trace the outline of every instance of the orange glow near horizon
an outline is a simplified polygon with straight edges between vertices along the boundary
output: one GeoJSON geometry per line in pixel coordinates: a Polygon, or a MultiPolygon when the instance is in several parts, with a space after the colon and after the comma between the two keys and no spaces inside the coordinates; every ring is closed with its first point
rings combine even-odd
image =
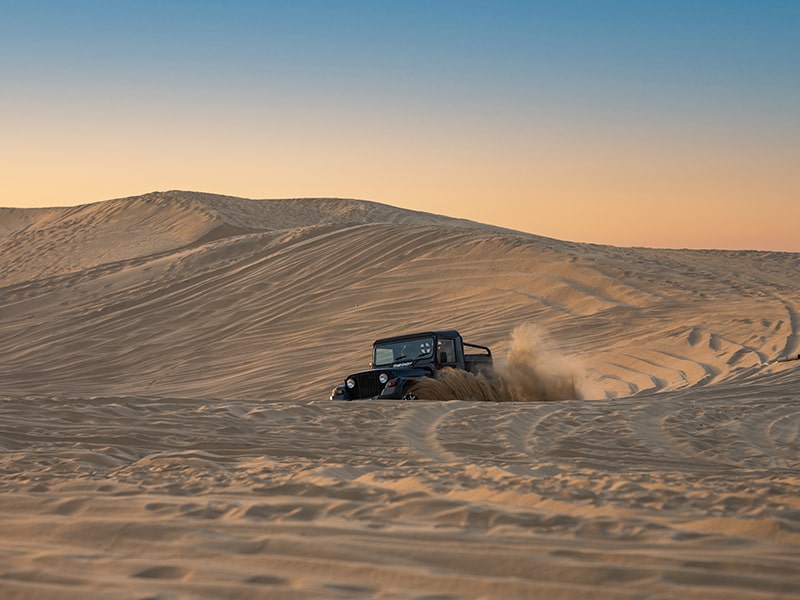
{"type": "Polygon", "coordinates": [[[793,194],[799,189],[798,178],[783,148],[756,156],[740,146],[723,154],[710,147],[652,149],[621,138],[570,139],[552,130],[531,131],[527,137],[504,132],[477,132],[451,125],[411,140],[401,131],[379,131],[374,136],[331,128],[319,130],[319,138],[274,129],[254,138],[230,132],[201,130],[193,122],[178,132],[164,124],[136,129],[135,124],[118,123],[115,135],[66,127],[52,143],[53,123],[39,131],[30,129],[13,152],[3,155],[3,206],[24,207],[74,205],[168,189],[203,191],[251,198],[322,197],[356,198],[469,219],[564,240],[630,246],[748,249],[800,251],[795,224],[800,223],[800,207],[793,194]]]}

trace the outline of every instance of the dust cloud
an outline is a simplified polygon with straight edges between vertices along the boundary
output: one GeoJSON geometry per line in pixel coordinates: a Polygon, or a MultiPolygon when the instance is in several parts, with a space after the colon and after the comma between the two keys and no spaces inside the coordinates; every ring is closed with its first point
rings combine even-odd
{"type": "Polygon", "coordinates": [[[434,378],[425,378],[408,391],[421,400],[460,400],[506,402],[552,401],[584,398],[579,385],[581,377],[580,369],[564,358],[535,325],[525,324],[515,328],[511,335],[510,349],[505,360],[495,361],[494,369],[486,369],[476,373],[453,369],[441,369],[434,378]]]}

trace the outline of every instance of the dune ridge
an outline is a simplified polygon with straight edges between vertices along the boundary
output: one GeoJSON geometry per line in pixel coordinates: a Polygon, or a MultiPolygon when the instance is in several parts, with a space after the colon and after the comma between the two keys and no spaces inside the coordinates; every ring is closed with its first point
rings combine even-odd
{"type": "Polygon", "coordinates": [[[659,250],[581,245],[353,200],[256,201],[193,193],[167,192],[66,209],[5,211],[2,251],[3,327],[16,342],[0,350],[7,388],[27,393],[78,389],[90,393],[159,394],[310,399],[324,397],[343,371],[367,365],[370,342],[380,336],[433,327],[458,327],[469,337],[507,353],[513,328],[528,322],[541,326],[566,357],[584,368],[586,397],[615,397],[758,376],[773,369],[772,360],[798,351],[797,255],[784,253],[659,250]],[[295,364],[308,367],[302,386],[283,377],[295,364]]]}
{"type": "MultiPolygon", "coordinates": [[[[567,242],[364,201],[340,199],[253,200],[173,190],[71,208],[0,209],[0,522],[0,595],[4,598],[354,598],[436,600],[512,598],[800,598],[800,407],[800,362],[776,363],[775,359],[800,353],[800,254],[774,252],[621,248],[567,242]],[[467,340],[491,346],[503,373],[562,375],[576,387],[551,402],[391,401],[330,402],[327,394],[347,373],[367,367],[372,340],[395,333],[457,327],[467,340]]],[[[538,400],[538,387],[521,386],[519,400],[538,400]]]]}
{"type": "Polygon", "coordinates": [[[373,338],[432,327],[459,327],[467,337],[493,346],[501,357],[509,349],[512,329],[527,322],[539,325],[564,355],[584,369],[586,397],[613,397],[759,376],[774,369],[772,360],[798,351],[797,255],[782,253],[627,249],[569,243],[360,201],[336,200],[251,201],[203,194],[169,192],[72,208],[3,212],[6,234],[2,240],[2,327],[16,343],[0,349],[7,389],[28,392],[79,390],[94,394],[118,393],[314,399],[324,397],[343,371],[366,365],[373,338]],[[309,367],[301,385],[282,376],[294,365],[309,367]]]}

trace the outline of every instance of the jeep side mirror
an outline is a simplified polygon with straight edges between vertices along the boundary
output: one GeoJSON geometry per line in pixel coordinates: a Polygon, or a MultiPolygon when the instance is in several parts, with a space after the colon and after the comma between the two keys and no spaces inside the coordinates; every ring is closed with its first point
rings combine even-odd
{"type": "Polygon", "coordinates": [[[440,352],[439,357],[439,362],[442,363],[447,363],[448,361],[446,352],[440,352]]]}

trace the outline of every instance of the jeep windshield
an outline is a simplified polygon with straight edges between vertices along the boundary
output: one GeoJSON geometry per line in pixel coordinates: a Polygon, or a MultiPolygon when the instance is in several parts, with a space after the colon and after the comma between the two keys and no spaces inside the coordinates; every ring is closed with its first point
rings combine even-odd
{"type": "Polygon", "coordinates": [[[373,367],[380,367],[390,366],[402,363],[412,363],[417,360],[429,358],[433,357],[433,348],[434,346],[432,337],[421,337],[396,341],[389,341],[376,344],[374,348],[373,367]]]}

